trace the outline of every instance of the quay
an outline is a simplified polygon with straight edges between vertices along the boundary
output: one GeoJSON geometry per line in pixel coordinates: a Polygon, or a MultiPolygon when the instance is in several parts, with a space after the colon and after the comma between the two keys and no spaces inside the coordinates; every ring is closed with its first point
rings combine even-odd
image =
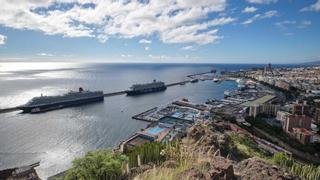
{"type": "Polygon", "coordinates": [[[196,76],[206,74],[213,73],[210,71],[207,72],[199,73],[188,75],[186,76],[188,77],[192,79],[193,79],[193,76],[196,76]]]}
{"type": "Polygon", "coordinates": [[[185,84],[191,82],[188,80],[184,81],[178,82],[167,84],[166,83],[166,87],[169,87],[178,85],[185,84]]]}
{"type": "Polygon", "coordinates": [[[120,91],[116,92],[106,93],[105,92],[104,97],[108,97],[113,96],[125,94],[127,93],[126,89],[125,91],[120,91]]]}
{"type": "MultiPolygon", "coordinates": [[[[120,91],[112,92],[108,93],[104,93],[104,97],[108,97],[120,95],[126,94],[129,91],[127,90],[124,90],[120,91]]],[[[183,85],[187,83],[189,83],[192,81],[190,80],[185,80],[183,81],[182,81],[166,84],[166,87],[170,87],[179,85],[183,85]]],[[[14,112],[12,111],[16,111],[20,110],[16,107],[10,107],[8,108],[0,109],[0,114],[5,113],[14,112]]],[[[186,76],[190,78],[191,79],[195,79],[194,76],[196,76],[206,74],[212,73],[212,71],[207,71],[209,72],[197,73],[189,75],[186,76]]]]}
{"type": "Polygon", "coordinates": [[[145,116],[146,115],[154,112],[157,111],[158,107],[153,107],[155,108],[152,108],[146,111],[136,115],[132,116],[132,119],[144,121],[149,122],[154,122],[154,121],[144,118],[145,116]]]}
{"type": "Polygon", "coordinates": [[[10,107],[12,108],[8,108],[0,109],[0,115],[2,113],[6,113],[20,110],[15,107],[10,107]]]}

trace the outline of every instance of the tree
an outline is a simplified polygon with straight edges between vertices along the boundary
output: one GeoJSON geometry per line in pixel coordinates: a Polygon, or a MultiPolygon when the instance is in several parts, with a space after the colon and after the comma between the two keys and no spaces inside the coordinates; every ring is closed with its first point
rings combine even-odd
{"type": "Polygon", "coordinates": [[[126,156],[124,155],[115,154],[110,151],[106,150],[101,150],[93,152],[89,152],[82,158],[75,159],[73,162],[73,169],[69,170],[65,179],[70,180],[107,180],[105,179],[112,180],[116,180],[120,179],[124,172],[124,167],[128,160],[126,156]]]}

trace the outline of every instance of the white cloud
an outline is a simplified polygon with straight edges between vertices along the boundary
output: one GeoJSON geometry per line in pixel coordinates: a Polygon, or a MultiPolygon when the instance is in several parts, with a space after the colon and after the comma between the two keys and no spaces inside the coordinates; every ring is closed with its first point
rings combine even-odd
{"type": "Polygon", "coordinates": [[[0,45],[4,45],[6,43],[7,37],[8,36],[2,35],[0,33],[0,45]]]}
{"type": "Polygon", "coordinates": [[[208,25],[211,26],[220,26],[232,23],[233,22],[237,19],[229,17],[225,18],[227,17],[224,17],[220,18],[214,19],[208,22],[208,25]]]}
{"type": "Polygon", "coordinates": [[[277,16],[278,12],[274,10],[270,10],[272,11],[268,11],[263,14],[257,14],[247,20],[242,23],[242,24],[247,25],[251,24],[256,21],[259,20],[264,19],[271,18],[275,16],[277,16]]]}
{"type": "Polygon", "coordinates": [[[154,55],[150,54],[147,56],[151,59],[159,60],[168,59],[169,57],[165,55],[154,55]]]}
{"type": "Polygon", "coordinates": [[[298,28],[302,29],[307,27],[311,25],[312,23],[312,22],[308,20],[305,20],[301,21],[301,22],[298,27],[298,28]]]}
{"type": "Polygon", "coordinates": [[[275,3],[279,0],[247,0],[247,2],[257,4],[266,4],[275,3]]]}
{"type": "Polygon", "coordinates": [[[252,13],[257,11],[258,9],[252,6],[250,7],[244,7],[246,8],[241,11],[244,13],[252,13]]]}
{"type": "Polygon", "coordinates": [[[320,0],[318,0],[316,3],[302,9],[300,10],[303,11],[320,11],[320,0]]]}
{"type": "Polygon", "coordinates": [[[185,46],[180,49],[184,50],[193,50],[195,48],[192,46],[185,46]]]}
{"type": "Polygon", "coordinates": [[[284,21],[283,21],[275,23],[276,26],[283,30],[289,29],[288,28],[288,26],[296,24],[296,21],[292,21],[286,20],[284,21]]]}
{"type": "Polygon", "coordinates": [[[153,42],[151,40],[143,39],[142,38],[139,42],[139,43],[146,44],[151,44],[153,42]]]}
{"type": "Polygon", "coordinates": [[[55,55],[48,53],[41,52],[43,53],[39,53],[36,55],[40,56],[44,56],[51,57],[55,55]]]}
{"type": "Polygon", "coordinates": [[[121,54],[121,57],[124,58],[129,58],[133,56],[130,54],[121,54]]]}
{"type": "Polygon", "coordinates": [[[146,46],[148,47],[145,47],[145,49],[146,51],[150,50],[150,47],[146,46]]]}
{"type": "Polygon", "coordinates": [[[287,32],[289,33],[286,33],[283,35],[288,36],[293,36],[295,34],[291,32],[287,32]]]}
{"type": "Polygon", "coordinates": [[[209,15],[217,14],[224,11],[226,7],[226,0],[150,0],[146,1],[142,0],[119,0],[117,1],[107,0],[26,0],[22,1],[14,0],[0,0],[0,25],[17,29],[26,29],[40,31],[50,35],[61,35],[65,37],[94,37],[104,42],[111,38],[121,38],[148,37],[151,35],[157,35],[164,43],[190,43],[205,44],[214,42],[218,39],[217,30],[213,26],[223,25],[229,23],[234,20],[231,18],[218,19],[210,23],[207,23],[209,15]],[[171,36],[179,32],[185,34],[179,34],[179,37],[171,36]]]}
{"type": "Polygon", "coordinates": [[[311,25],[312,23],[312,22],[308,20],[304,20],[300,22],[294,21],[287,20],[283,21],[275,23],[276,26],[278,27],[282,30],[287,30],[291,28],[297,28],[302,29],[307,27],[311,25]]]}
{"type": "Polygon", "coordinates": [[[149,54],[147,57],[152,60],[157,60],[168,61],[172,60],[181,61],[185,62],[186,60],[188,61],[199,60],[200,58],[201,57],[186,55],[177,55],[173,56],[163,55],[155,55],[149,54]]]}

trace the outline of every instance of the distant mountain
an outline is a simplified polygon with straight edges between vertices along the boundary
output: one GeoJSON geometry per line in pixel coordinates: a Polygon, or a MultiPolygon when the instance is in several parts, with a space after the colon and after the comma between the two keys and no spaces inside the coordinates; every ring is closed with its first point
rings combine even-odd
{"type": "Polygon", "coordinates": [[[318,61],[313,61],[301,63],[303,65],[320,65],[320,60],[316,60],[318,61]]]}

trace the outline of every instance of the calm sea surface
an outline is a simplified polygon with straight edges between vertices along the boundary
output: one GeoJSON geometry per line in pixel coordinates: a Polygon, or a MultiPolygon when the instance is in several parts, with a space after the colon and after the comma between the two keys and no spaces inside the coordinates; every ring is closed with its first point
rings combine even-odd
{"type": "MultiPolygon", "coordinates": [[[[71,161],[76,157],[83,156],[85,152],[98,149],[115,147],[118,143],[142,128],[146,127],[147,123],[130,119],[136,114],[156,106],[165,106],[171,102],[185,97],[193,102],[202,103],[211,98],[222,98],[224,90],[236,88],[236,84],[231,81],[216,84],[211,81],[201,81],[197,83],[171,87],[165,91],[141,96],[129,97],[122,95],[105,98],[104,102],[69,108],[38,114],[23,114],[15,112],[0,114],[0,169],[27,164],[40,161],[41,165],[37,169],[40,176],[45,178],[71,167],[71,161]]],[[[149,82],[155,79],[170,83],[185,80],[187,75],[194,73],[209,71],[213,68],[227,70],[245,69],[253,66],[262,67],[262,65],[233,65],[211,64],[102,64],[50,63],[0,63],[0,109],[20,105],[25,103],[34,96],[47,95],[55,95],[65,93],[71,90],[77,90],[80,86],[86,89],[110,92],[128,89],[132,84],[149,82]]]]}

